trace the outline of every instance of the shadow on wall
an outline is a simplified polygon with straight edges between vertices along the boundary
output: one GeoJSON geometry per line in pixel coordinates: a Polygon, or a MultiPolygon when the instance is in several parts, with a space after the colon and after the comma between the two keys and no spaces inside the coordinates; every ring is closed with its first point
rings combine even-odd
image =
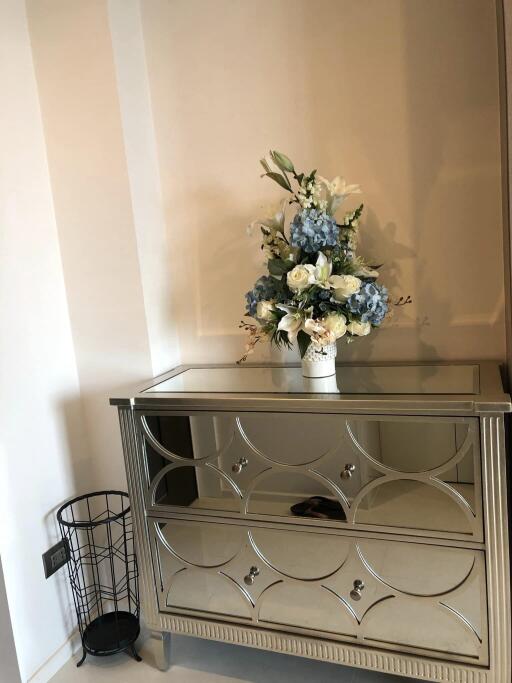
{"type": "Polygon", "coordinates": [[[6,683],[21,683],[21,679],[18,664],[10,617],[9,609],[2,567],[0,558],[0,631],[1,635],[0,644],[0,660],[2,663],[2,680],[6,683]]]}
{"type": "MultiPolygon", "coordinates": [[[[46,548],[49,548],[61,540],[61,533],[57,520],[57,511],[66,502],[77,496],[90,491],[93,481],[92,463],[84,427],[83,406],[81,396],[69,396],[60,399],[56,405],[56,411],[61,417],[62,433],[65,439],[65,449],[71,456],[66,464],[67,468],[66,477],[69,483],[68,489],[75,492],[64,500],[55,502],[54,506],[45,514],[42,521],[46,536],[46,548]]],[[[77,630],[77,625],[72,593],[69,583],[67,567],[64,567],[46,581],[55,581],[58,601],[58,613],[63,625],[63,631],[71,636],[77,630]]],[[[44,581],[43,567],[41,563],[41,576],[44,581]]]]}
{"type": "MultiPolygon", "coordinates": [[[[385,261],[381,281],[389,282],[393,298],[410,293],[415,303],[397,314],[388,327],[342,351],[348,359],[389,360],[469,357],[500,358],[504,353],[498,79],[494,6],[477,0],[431,0],[427,2],[356,0],[307,2],[303,0],[239,4],[218,0],[214,8],[197,0],[141,3],[149,75],[172,265],[176,272],[176,316],[186,361],[233,361],[241,355],[245,339],[236,327],[244,307],[243,295],[262,272],[257,236],[249,240],[244,227],[282,194],[259,176],[258,160],[270,145],[290,155],[299,169],[317,167],[326,178],[345,173],[348,182],[360,182],[363,186],[365,246],[380,261],[385,261]]],[[[296,352],[281,354],[262,346],[250,359],[296,358],[296,352]]]]}
{"type": "MultiPolygon", "coordinates": [[[[175,280],[173,309],[183,331],[187,331],[191,339],[196,336],[215,344],[215,337],[225,346],[239,350],[239,355],[230,359],[234,361],[242,355],[245,342],[237,327],[245,312],[245,292],[252,288],[254,281],[251,273],[259,268],[262,272],[263,255],[258,245],[255,249],[256,236],[252,239],[247,235],[248,216],[243,213],[232,192],[226,186],[209,184],[197,190],[187,202],[189,206],[187,219],[189,226],[184,233],[177,231],[171,240],[171,250],[170,257],[176,265],[177,276],[175,280]],[[240,226],[234,234],[233,225],[240,226]],[[206,241],[208,249],[200,247],[206,241]]],[[[173,210],[169,206],[168,215],[173,216],[173,210]]],[[[256,215],[260,215],[262,210],[256,210],[256,215]]]]}
{"type": "MultiPolygon", "coordinates": [[[[384,334],[398,334],[405,358],[416,358],[433,360],[442,358],[435,345],[429,342],[428,337],[430,322],[428,314],[414,314],[416,308],[415,301],[417,292],[416,288],[404,289],[404,270],[403,263],[414,259],[415,268],[420,275],[422,292],[427,294],[430,308],[435,309],[444,320],[452,320],[453,310],[448,295],[442,299],[430,284],[428,274],[428,264],[415,250],[398,240],[400,233],[395,223],[391,222],[381,227],[376,213],[369,209],[366,215],[365,228],[361,234],[361,251],[370,262],[378,265],[382,264],[382,281],[390,292],[390,313],[383,326],[384,334]],[[401,297],[405,298],[411,296],[412,304],[398,305],[401,297]],[[416,333],[412,336],[402,332],[412,329],[416,333]]],[[[373,355],[372,348],[379,332],[363,340],[359,340],[347,348],[351,360],[364,360],[373,355]]]]}
{"type": "MultiPolygon", "coordinates": [[[[195,216],[190,219],[200,228],[192,233],[197,259],[188,264],[185,258],[180,267],[190,268],[189,275],[199,284],[194,301],[190,297],[190,281],[184,275],[178,278],[175,290],[177,295],[176,313],[182,325],[188,327],[201,338],[219,337],[239,352],[235,360],[242,355],[246,340],[238,332],[238,325],[245,312],[245,292],[252,287],[254,280],[248,271],[257,270],[264,274],[264,256],[260,246],[259,227],[249,236],[243,226],[248,226],[247,216],[239,211],[235,213],[236,201],[220,185],[216,191],[209,186],[198,193],[197,202],[193,202],[195,216]],[[212,235],[207,253],[198,248],[201,237],[201,226],[207,226],[212,235]],[[247,262],[247,268],[243,268],[244,279],[240,278],[240,260],[247,262]],[[242,226],[234,238],[232,227],[236,224],[242,226]],[[232,312],[230,321],[226,320],[226,308],[232,312]],[[222,295],[229,292],[229,301],[223,301],[222,295]],[[239,315],[234,314],[234,307],[239,307],[239,315]],[[216,209],[212,217],[211,208],[214,203],[216,209]],[[208,296],[201,296],[200,292],[209,292],[208,296]]],[[[415,259],[424,292],[428,292],[429,306],[435,309],[444,320],[452,320],[452,310],[448,296],[443,300],[436,296],[434,288],[429,286],[428,268],[425,259],[419,258],[416,251],[400,240],[400,232],[395,222],[389,222],[382,228],[375,210],[367,209],[361,234],[360,252],[371,263],[382,264],[381,279],[390,292],[390,301],[395,302],[402,296],[411,295],[414,302],[414,290],[404,290],[404,263],[415,259]]],[[[399,329],[405,359],[418,357],[432,359],[441,358],[434,345],[427,341],[430,324],[428,315],[410,317],[408,307],[391,306],[392,314],[383,329],[385,334],[393,334],[399,329]],[[403,329],[416,331],[413,336],[403,336],[403,329]]],[[[380,331],[348,345],[344,341],[339,343],[340,360],[362,361],[373,359],[380,331]]],[[[277,349],[261,343],[255,355],[248,358],[249,362],[262,359],[289,362],[298,361],[297,350],[277,349]]],[[[263,213],[261,209],[255,209],[254,217],[263,213]]],[[[288,208],[287,217],[292,214],[288,208]]]]}
{"type": "MultiPolygon", "coordinates": [[[[71,635],[77,628],[77,622],[74,607],[72,591],[69,582],[67,565],[47,580],[55,581],[58,600],[58,614],[62,621],[65,632],[71,635]]],[[[61,534],[57,519],[57,512],[61,505],[68,501],[64,500],[49,511],[45,516],[43,521],[47,536],[47,548],[49,548],[61,540],[61,534]]],[[[70,500],[76,496],[72,495],[66,500],[70,500]]],[[[44,571],[41,564],[41,572],[44,571]]]]}
{"type": "MultiPolygon", "coordinates": [[[[491,49],[483,53],[474,49],[475,41],[490,36],[494,44],[495,18],[482,4],[472,0],[465,5],[466,12],[445,15],[446,4],[440,1],[410,4],[405,0],[399,3],[403,39],[401,64],[405,81],[404,122],[402,133],[408,153],[406,183],[399,191],[408,194],[410,226],[388,223],[382,229],[375,213],[367,210],[362,233],[362,253],[383,264],[382,278],[396,301],[397,296],[411,294],[413,306],[397,309],[379,334],[394,340],[405,358],[431,359],[452,357],[469,358],[478,356],[499,358],[503,353],[504,325],[504,304],[500,204],[498,91],[496,56],[491,49]],[[399,234],[409,236],[409,246],[396,240],[399,234]],[[449,45],[455,45],[448,62],[443,61],[449,45]],[[405,270],[399,266],[406,259],[413,260],[405,270]],[[481,278],[486,280],[485,287],[474,286],[481,278]]],[[[365,359],[380,351],[376,334],[342,351],[349,359],[365,359]]],[[[366,149],[368,156],[381,166],[380,173],[386,173],[385,164],[395,164],[392,158],[375,157],[372,149],[366,149]]]]}
{"type": "Polygon", "coordinates": [[[417,307],[420,357],[433,358],[445,332],[449,331],[455,356],[466,357],[484,356],[498,358],[503,354],[504,308],[499,150],[499,113],[495,15],[486,4],[471,0],[464,4],[464,12],[445,16],[446,3],[439,1],[413,4],[402,0],[401,9],[408,117],[404,133],[408,138],[410,185],[414,242],[417,258],[414,287],[417,307]],[[484,52],[473,48],[477,40],[489,41],[493,48],[484,52]],[[449,44],[456,46],[447,65],[442,59],[449,44]],[[474,286],[482,279],[486,280],[485,287],[474,286]]]}

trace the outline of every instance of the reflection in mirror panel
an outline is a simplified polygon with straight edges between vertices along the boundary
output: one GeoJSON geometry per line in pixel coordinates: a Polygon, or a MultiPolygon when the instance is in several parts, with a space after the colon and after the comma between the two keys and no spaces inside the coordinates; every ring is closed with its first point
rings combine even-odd
{"type": "Polygon", "coordinates": [[[239,426],[252,446],[272,462],[295,466],[313,463],[334,449],[338,447],[344,436],[344,417],[339,415],[316,415],[313,420],[302,414],[252,414],[239,416],[239,426]]]}
{"type": "MultiPolygon", "coordinates": [[[[192,505],[198,498],[197,479],[193,467],[178,467],[163,472],[163,476],[159,476],[156,486],[154,486],[153,497],[150,504],[165,505],[172,505],[187,506],[192,505]]],[[[169,466],[164,463],[164,467],[169,466]]]]}
{"type": "Polygon", "coordinates": [[[301,367],[227,367],[193,368],[185,369],[180,373],[147,389],[142,393],[159,393],[163,392],[176,393],[276,393],[307,394],[317,393],[332,394],[450,394],[459,395],[479,393],[479,365],[438,365],[425,365],[393,366],[371,366],[337,365],[335,383],[329,378],[322,384],[303,377],[301,367]]]}
{"type": "MultiPolygon", "coordinates": [[[[200,567],[214,567],[223,565],[233,559],[241,550],[247,539],[247,532],[244,527],[232,525],[211,525],[189,524],[172,520],[156,523],[156,535],[160,542],[167,545],[172,551],[187,563],[200,567]]],[[[164,557],[168,554],[163,552],[164,557]]]]}
{"type": "Polygon", "coordinates": [[[151,504],[176,506],[193,508],[195,510],[214,510],[232,512],[240,512],[240,497],[235,489],[221,473],[210,467],[174,466],[163,473],[154,489],[154,498],[151,504]]]}
{"type": "Polygon", "coordinates": [[[246,509],[247,513],[254,515],[273,515],[287,517],[324,519],[346,522],[346,513],[340,500],[337,499],[336,492],[326,483],[321,482],[310,474],[294,471],[276,471],[262,477],[247,496],[246,509]]]}
{"type": "Polygon", "coordinates": [[[145,417],[152,436],[161,446],[156,445],[144,434],[149,491],[152,504],[239,515],[284,517],[289,520],[336,524],[360,524],[481,535],[481,502],[478,484],[480,480],[478,429],[477,420],[463,418],[367,417],[335,415],[246,413],[227,414],[168,414],[145,417]],[[454,490],[438,490],[443,481],[454,490]]]}
{"type": "Polygon", "coordinates": [[[251,613],[251,607],[238,586],[226,576],[194,569],[183,569],[174,576],[166,598],[166,607],[204,612],[215,613],[222,616],[236,617],[240,619],[250,619],[251,613]]]}
{"type": "Polygon", "coordinates": [[[335,533],[314,533],[288,528],[269,528],[222,523],[200,522],[160,518],[151,525],[152,551],[160,610],[194,612],[214,619],[259,622],[278,630],[283,624],[300,632],[325,634],[340,640],[356,638],[380,643],[384,648],[399,644],[434,653],[452,652],[456,656],[472,656],[484,665],[487,660],[487,627],[484,553],[480,551],[418,543],[408,543],[356,536],[340,536],[335,533]],[[364,583],[359,599],[353,597],[355,579],[364,583]]]}
{"type": "Polygon", "coordinates": [[[171,460],[178,458],[202,460],[214,458],[219,455],[228,447],[234,436],[234,418],[229,418],[218,415],[214,417],[210,415],[200,414],[188,415],[170,414],[160,415],[151,413],[141,415],[141,424],[146,443],[151,446],[153,438],[165,451],[164,455],[171,460]]]}
{"type": "Polygon", "coordinates": [[[191,438],[190,421],[188,416],[179,416],[175,415],[169,416],[145,415],[142,419],[145,426],[153,438],[167,450],[178,457],[189,459],[194,457],[191,438]]]}
{"type": "Polygon", "coordinates": [[[259,613],[259,621],[272,623],[278,625],[299,625],[305,629],[355,637],[356,635],[357,623],[346,606],[320,585],[303,585],[284,583],[280,583],[268,589],[263,599],[259,613]]]}
{"type": "Polygon", "coordinates": [[[467,580],[455,591],[445,596],[443,596],[439,599],[455,614],[462,615],[469,623],[482,640],[486,640],[487,623],[486,594],[485,582],[484,580],[486,569],[484,557],[484,553],[475,552],[475,565],[467,580]]]}
{"type": "Polygon", "coordinates": [[[367,453],[369,457],[388,468],[405,473],[429,471],[443,466],[456,456],[465,443],[469,429],[469,424],[438,420],[432,421],[399,420],[366,420],[350,418],[347,422],[347,427],[357,449],[362,453],[367,453]]]}
{"type": "Polygon", "coordinates": [[[437,596],[454,590],[466,580],[474,569],[475,564],[480,558],[481,553],[478,551],[421,544],[422,543],[406,544],[401,542],[358,539],[358,549],[361,557],[376,575],[392,588],[398,591],[412,595],[425,596],[437,596]]]}
{"type": "Polygon", "coordinates": [[[297,579],[312,580],[324,578],[340,569],[346,561],[352,542],[349,538],[326,535],[317,535],[308,533],[284,531],[255,527],[250,530],[251,541],[256,550],[272,568],[283,575],[297,579]]]}
{"type": "MultiPolygon", "coordinates": [[[[402,479],[381,482],[364,496],[354,512],[354,523],[363,524],[407,528],[421,530],[439,530],[462,534],[469,534],[473,532],[472,516],[462,502],[430,484],[418,481],[402,479]]],[[[465,495],[465,499],[473,496],[473,486],[457,485],[457,490],[465,495]]]]}
{"type": "Polygon", "coordinates": [[[368,616],[364,624],[364,638],[377,643],[388,644],[396,644],[420,648],[425,647],[425,629],[418,628],[418,618],[421,614],[421,623],[428,624],[428,648],[439,652],[456,653],[477,659],[481,654],[481,644],[476,634],[471,634],[470,629],[463,619],[457,617],[454,613],[438,604],[429,604],[423,600],[406,599],[400,596],[392,600],[383,602],[376,606],[368,616]],[[399,619],[395,618],[396,613],[400,615],[399,619]]]}

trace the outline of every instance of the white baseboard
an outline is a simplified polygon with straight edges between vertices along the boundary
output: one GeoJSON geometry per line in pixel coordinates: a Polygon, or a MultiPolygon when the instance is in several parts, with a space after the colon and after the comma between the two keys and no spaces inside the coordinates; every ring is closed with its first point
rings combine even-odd
{"type": "Polygon", "coordinates": [[[39,667],[34,674],[27,679],[26,683],[48,683],[51,679],[73,655],[81,649],[80,633],[76,629],[61,646],[39,667]]]}

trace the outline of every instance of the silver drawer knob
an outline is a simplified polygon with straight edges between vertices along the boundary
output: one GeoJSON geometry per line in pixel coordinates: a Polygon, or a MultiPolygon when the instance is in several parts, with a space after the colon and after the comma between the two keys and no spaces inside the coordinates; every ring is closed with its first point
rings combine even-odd
{"type": "Polygon", "coordinates": [[[242,469],[248,465],[248,459],[244,457],[242,458],[241,458],[236,462],[232,465],[232,471],[237,474],[241,472],[242,469]]]}
{"type": "Polygon", "coordinates": [[[356,468],[357,467],[353,464],[346,464],[340,475],[341,477],[342,478],[347,479],[351,478],[356,468]]]}
{"type": "Polygon", "coordinates": [[[361,593],[365,586],[363,581],[361,580],[355,580],[353,584],[353,589],[350,593],[350,597],[355,601],[359,601],[362,597],[361,593]]]}
{"type": "Polygon", "coordinates": [[[252,566],[249,571],[249,574],[244,577],[244,583],[247,585],[251,585],[254,583],[255,577],[259,575],[260,571],[258,567],[254,566],[252,566]]]}

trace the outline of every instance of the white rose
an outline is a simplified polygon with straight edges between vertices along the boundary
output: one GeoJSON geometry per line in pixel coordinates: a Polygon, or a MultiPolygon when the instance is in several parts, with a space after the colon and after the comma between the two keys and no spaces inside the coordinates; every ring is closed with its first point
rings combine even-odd
{"type": "Polygon", "coordinates": [[[371,330],[371,326],[370,322],[351,321],[347,327],[347,331],[351,334],[357,336],[365,336],[369,334],[371,330]]]}
{"type": "Polygon", "coordinates": [[[329,282],[334,292],[334,297],[336,300],[341,302],[347,300],[352,295],[358,292],[361,286],[361,280],[353,275],[334,275],[329,278],[329,282]]]}
{"type": "Polygon", "coordinates": [[[347,329],[345,316],[343,314],[331,313],[322,320],[323,327],[328,331],[333,333],[336,339],[338,339],[345,335],[347,329]]]}
{"type": "Polygon", "coordinates": [[[273,317],[273,312],[275,308],[274,304],[270,301],[264,301],[257,302],[256,318],[263,320],[272,320],[274,316],[273,317]]]}
{"type": "Polygon", "coordinates": [[[296,265],[292,270],[287,273],[287,283],[290,288],[291,289],[299,292],[309,286],[310,273],[306,267],[301,265],[296,265]]]}

